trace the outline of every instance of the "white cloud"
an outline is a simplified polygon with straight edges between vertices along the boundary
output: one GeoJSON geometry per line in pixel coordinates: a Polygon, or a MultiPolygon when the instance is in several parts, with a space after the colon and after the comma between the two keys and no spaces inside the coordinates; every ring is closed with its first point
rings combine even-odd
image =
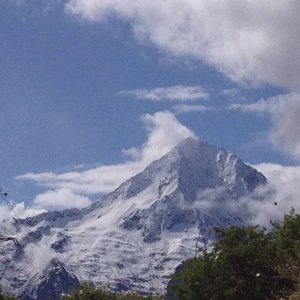
{"type": "Polygon", "coordinates": [[[255,168],[264,174],[268,179],[271,182],[275,185],[278,186],[286,184],[290,182],[299,182],[300,176],[300,166],[284,166],[279,164],[265,163],[260,163],[262,164],[254,165],[254,169],[255,168]]]}
{"type": "Polygon", "coordinates": [[[173,109],[178,114],[186,113],[197,112],[206,112],[215,110],[215,108],[201,105],[194,105],[178,104],[180,105],[175,105],[173,109]]]}
{"type": "Polygon", "coordinates": [[[271,142],[274,145],[283,152],[290,154],[296,159],[300,160],[300,133],[299,129],[300,109],[300,94],[294,93],[282,95],[261,100],[255,103],[249,104],[235,104],[230,106],[229,109],[234,110],[240,110],[245,112],[258,113],[269,113],[271,117],[272,126],[269,133],[268,138],[271,142]]]}
{"type": "Polygon", "coordinates": [[[227,97],[240,97],[241,93],[239,89],[235,88],[229,88],[227,89],[223,89],[221,92],[221,94],[227,97]]]}
{"type": "Polygon", "coordinates": [[[289,102],[295,98],[300,97],[295,93],[290,93],[292,94],[277,95],[279,96],[271,97],[266,99],[262,99],[257,102],[251,103],[250,104],[244,103],[237,103],[230,105],[228,109],[231,110],[240,110],[244,112],[248,112],[269,113],[273,113],[279,110],[282,110],[287,104],[289,102]]]}
{"type": "Polygon", "coordinates": [[[67,188],[78,194],[89,194],[106,193],[112,190],[121,182],[132,176],[140,166],[136,163],[125,162],[124,164],[120,164],[108,166],[102,166],[90,169],[80,172],[81,171],[63,173],[59,174],[53,172],[43,173],[29,173],[16,177],[20,180],[30,180],[42,186],[57,190],[55,189],[67,188]]]}
{"type": "Polygon", "coordinates": [[[115,165],[106,165],[90,169],[83,171],[71,172],[60,174],[52,173],[54,172],[36,174],[30,173],[18,176],[17,179],[22,180],[30,180],[40,185],[51,189],[44,193],[36,196],[34,203],[39,207],[53,208],[80,207],[88,203],[88,199],[79,195],[85,195],[103,193],[107,193],[113,190],[124,181],[141,171],[154,160],[159,158],[165,154],[180,142],[184,138],[190,136],[194,136],[193,132],[179,122],[172,113],[167,111],[163,112],[158,112],[153,115],[144,115],[142,119],[147,131],[147,141],[139,148],[132,148],[124,152],[131,155],[131,160],[115,165]]]}
{"type": "Polygon", "coordinates": [[[20,203],[16,204],[12,207],[10,205],[2,204],[0,206],[0,219],[1,235],[6,235],[8,236],[13,235],[15,236],[20,233],[16,228],[14,218],[25,218],[34,216],[39,214],[45,212],[45,210],[34,209],[26,207],[24,203],[20,203]]]}
{"type": "Polygon", "coordinates": [[[273,127],[270,133],[269,137],[272,143],[285,152],[285,153],[292,154],[293,157],[298,160],[300,159],[300,133],[299,129],[300,111],[300,94],[296,97],[291,99],[287,103],[277,110],[272,114],[272,121],[273,127]]]}
{"type": "Polygon", "coordinates": [[[91,202],[87,197],[76,194],[69,189],[67,188],[59,188],[61,189],[53,190],[49,190],[42,194],[37,195],[34,199],[33,201],[36,206],[46,208],[50,210],[57,209],[62,210],[60,209],[76,208],[80,208],[87,207],[91,202]]]}
{"type": "Polygon", "coordinates": [[[210,95],[208,92],[204,91],[202,87],[198,86],[191,86],[175,85],[177,86],[163,87],[158,87],[151,89],[146,89],[124,90],[119,92],[120,95],[127,96],[131,96],[137,99],[154,101],[156,102],[164,100],[183,102],[189,101],[193,101],[201,99],[208,99],[210,95]]]}
{"type": "Polygon", "coordinates": [[[13,222],[14,222],[10,213],[11,211],[7,205],[1,204],[0,207],[0,221],[1,231],[1,235],[10,235],[13,231],[15,234],[15,228],[14,230],[13,222]]]}
{"type": "Polygon", "coordinates": [[[267,186],[259,188],[252,197],[246,197],[243,204],[247,204],[248,209],[252,216],[251,223],[258,224],[262,224],[266,226],[268,225],[270,220],[282,220],[283,215],[289,213],[292,207],[296,210],[297,213],[300,213],[299,191],[300,171],[300,166],[284,166],[277,164],[264,163],[253,166],[264,174],[267,178],[269,182],[267,186]]]}
{"type": "Polygon", "coordinates": [[[300,67],[300,54],[298,50],[300,45],[299,33],[300,27],[300,2],[296,0],[278,0],[270,1],[248,0],[241,1],[237,0],[164,0],[141,0],[137,1],[125,0],[68,0],[66,4],[66,11],[92,22],[100,21],[108,21],[111,16],[116,17],[130,24],[135,37],[140,41],[147,43],[151,43],[160,49],[177,57],[190,57],[210,64],[233,80],[239,82],[265,82],[294,89],[299,89],[300,67]]]}
{"type": "Polygon", "coordinates": [[[300,213],[299,190],[298,186],[300,178],[300,166],[294,167],[284,166],[276,164],[270,164],[263,163],[253,167],[261,172],[267,177],[268,181],[267,185],[260,186],[255,190],[240,199],[234,201],[229,197],[227,192],[222,188],[207,189],[198,193],[198,200],[195,204],[196,207],[213,214],[222,212],[222,215],[238,215],[243,222],[250,224],[259,224],[266,227],[270,227],[270,221],[282,221],[284,214],[288,214],[293,207],[297,213],[300,213]]]}
{"type": "Polygon", "coordinates": [[[12,217],[17,218],[26,218],[35,216],[45,212],[47,212],[48,211],[44,209],[30,208],[26,207],[24,202],[20,202],[20,203],[15,204],[15,206],[11,209],[10,214],[12,217]]]}
{"type": "Polygon", "coordinates": [[[57,253],[55,253],[44,240],[42,240],[38,242],[33,244],[33,242],[25,246],[24,252],[27,262],[29,262],[31,267],[33,267],[34,272],[38,272],[36,271],[42,272],[46,270],[44,269],[48,266],[51,259],[57,257],[57,253]]]}
{"type": "Polygon", "coordinates": [[[25,218],[34,216],[44,212],[46,212],[46,210],[27,207],[24,202],[22,202],[16,203],[13,198],[6,194],[6,189],[2,187],[0,189],[0,199],[2,203],[1,205],[0,203],[0,223],[4,220],[12,220],[12,218],[25,218]]]}
{"type": "Polygon", "coordinates": [[[148,137],[147,141],[143,145],[140,150],[140,162],[143,162],[144,167],[153,161],[161,157],[169,151],[179,143],[183,139],[189,136],[194,136],[194,133],[189,129],[178,121],[178,120],[172,113],[168,112],[158,112],[153,115],[147,114],[143,116],[143,120],[146,127],[148,133],[148,137]]]}

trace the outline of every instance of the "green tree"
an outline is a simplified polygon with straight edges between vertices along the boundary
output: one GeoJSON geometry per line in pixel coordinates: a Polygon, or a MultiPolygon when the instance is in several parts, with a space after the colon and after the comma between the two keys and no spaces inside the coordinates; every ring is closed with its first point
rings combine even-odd
{"type": "Polygon", "coordinates": [[[233,226],[227,230],[222,230],[219,242],[216,245],[214,250],[216,257],[214,262],[218,276],[216,280],[218,295],[218,299],[261,299],[277,299],[278,295],[283,295],[285,287],[290,286],[291,282],[287,279],[280,276],[277,266],[279,262],[278,252],[271,234],[267,233],[265,229],[258,226],[252,226],[241,228],[233,226]],[[223,292],[218,288],[222,286],[223,292]]]}
{"type": "Polygon", "coordinates": [[[64,296],[64,300],[68,299],[71,300],[116,300],[116,296],[111,292],[107,289],[103,288],[97,288],[91,283],[85,283],[78,287],[73,291],[69,294],[64,296]]]}
{"type": "Polygon", "coordinates": [[[202,257],[190,259],[185,267],[178,273],[174,275],[178,283],[174,288],[174,293],[178,295],[180,300],[198,300],[202,299],[219,300],[238,300],[243,299],[252,300],[278,299],[279,296],[283,296],[286,290],[293,288],[293,281],[289,278],[279,273],[280,258],[277,245],[273,232],[267,232],[265,229],[258,226],[240,227],[233,226],[228,229],[218,231],[219,239],[214,248],[210,253],[205,253],[202,257]]]}
{"type": "Polygon", "coordinates": [[[69,294],[64,296],[63,300],[158,300],[163,298],[150,296],[148,297],[143,297],[137,294],[133,293],[121,294],[115,293],[106,288],[100,287],[96,287],[91,283],[85,283],[80,286],[73,291],[69,294]]]}
{"type": "Polygon", "coordinates": [[[280,252],[281,256],[284,260],[284,263],[296,265],[300,268],[300,215],[295,213],[293,208],[289,215],[285,215],[284,220],[282,224],[277,224],[274,226],[275,236],[277,244],[278,249],[280,252]]]}
{"type": "Polygon", "coordinates": [[[19,299],[14,296],[10,295],[4,295],[2,292],[2,287],[0,287],[0,300],[17,300],[19,299]]]}

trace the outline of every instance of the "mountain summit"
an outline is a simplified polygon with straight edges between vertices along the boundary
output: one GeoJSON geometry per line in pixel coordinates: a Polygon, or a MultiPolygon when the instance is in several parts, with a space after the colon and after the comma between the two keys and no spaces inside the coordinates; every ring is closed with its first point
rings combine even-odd
{"type": "MultiPolygon", "coordinates": [[[[65,264],[72,273],[81,281],[92,281],[96,283],[106,283],[118,290],[136,289],[145,292],[162,291],[168,282],[169,276],[181,261],[195,254],[199,231],[205,232],[205,237],[209,242],[214,240],[214,227],[225,227],[231,224],[242,224],[242,219],[237,211],[227,208],[234,206],[237,200],[251,192],[258,186],[267,182],[263,175],[223,148],[219,148],[190,136],[161,158],[151,163],[145,170],[121,184],[116,190],[94,203],[88,208],[81,210],[70,210],[57,213],[51,212],[16,222],[25,251],[14,264],[15,269],[20,270],[17,277],[30,277],[26,267],[31,258],[27,256],[31,252],[33,256],[40,245],[47,248],[50,257],[55,257],[65,264]]],[[[18,281],[20,294],[23,288],[22,281],[18,281]]]]}
{"type": "Polygon", "coordinates": [[[114,192],[110,196],[119,198],[118,193],[121,193],[121,197],[127,199],[135,196],[143,190],[148,189],[150,185],[155,185],[160,198],[167,186],[177,187],[190,201],[194,201],[197,193],[201,190],[209,188],[216,188],[221,186],[227,190],[234,199],[240,197],[250,192],[257,186],[266,182],[266,178],[259,172],[245,163],[235,155],[222,148],[219,148],[202,141],[198,138],[188,137],[172,150],[160,159],[153,162],[142,172],[125,182],[114,192]]]}
{"type": "MultiPolygon", "coordinates": [[[[199,225],[208,212],[202,204],[208,205],[216,211],[218,207],[213,207],[215,202],[234,201],[252,191],[257,186],[266,182],[266,178],[262,174],[243,162],[236,156],[224,149],[213,146],[196,138],[188,137],[172,150],[160,159],[151,163],[144,171],[123,183],[120,187],[97,204],[111,203],[112,211],[106,211],[106,217],[111,214],[114,219],[117,204],[118,209],[122,208],[122,213],[117,223],[125,229],[141,231],[144,242],[154,242],[160,239],[164,230],[171,231],[179,227],[185,229],[193,224],[199,225]]],[[[214,218],[215,225],[221,225],[217,217],[214,218]]]]}

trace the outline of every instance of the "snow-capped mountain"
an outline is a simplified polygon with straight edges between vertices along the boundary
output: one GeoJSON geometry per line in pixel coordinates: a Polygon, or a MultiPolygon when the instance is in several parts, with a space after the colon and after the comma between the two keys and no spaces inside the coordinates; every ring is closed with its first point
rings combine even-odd
{"type": "Polygon", "coordinates": [[[9,261],[2,255],[3,267],[0,273],[2,285],[9,290],[22,294],[26,291],[38,290],[39,286],[32,287],[33,282],[44,286],[46,278],[41,270],[49,268],[49,262],[54,257],[67,266],[69,276],[76,277],[81,281],[92,281],[98,284],[108,284],[118,290],[138,290],[142,292],[162,292],[168,282],[169,276],[184,259],[195,255],[197,241],[200,227],[205,234],[205,238],[213,242],[214,238],[214,227],[225,227],[231,224],[242,224],[242,216],[227,208],[227,202],[233,207],[238,198],[244,196],[266,182],[265,176],[244,163],[236,156],[224,149],[213,146],[194,138],[187,138],[159,160],[153,162],[142,172],[121,184],[116,190],[94,203],[90,207],[80,210],[76,209],[59,212],[48,212],[35,217],[15,221],[12,225],[22,247],[16,251],[10,246],[9,253],[15,258],[9,261]]]}

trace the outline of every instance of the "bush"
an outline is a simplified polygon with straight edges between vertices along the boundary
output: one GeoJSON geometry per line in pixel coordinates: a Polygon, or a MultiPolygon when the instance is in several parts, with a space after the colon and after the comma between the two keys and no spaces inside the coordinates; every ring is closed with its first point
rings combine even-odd
{"type": "Polygon", "coordinates": [[[87,283],[82,285],[77,288],[72,292],[69,294],[64,296],[63,300],[158,300],[162,298],[156,297],[143,297],[139,295],[134,293],[122,294],[115,293],[106,288],[100,287],[99,288],[95,287],[92,283],[87,283]]]}
{"type": "Polygon", "coordinates": [[[296,214],[293,209],[290,214],[285,216],[282,224],[280,225],[276,224],[275,227],[274,225],[276,234],[275,235],[278,249],[279,249],[281,256],[284,260],[284,263],[291,264],[296,264],[300,267],[300,215],[296,214]]]}
{"type": "Polygon", "coordinates": [[[1,286],[0,288],[0,300],[18,300],[15,296],[7,295],[3,295],[1,286]]]}

